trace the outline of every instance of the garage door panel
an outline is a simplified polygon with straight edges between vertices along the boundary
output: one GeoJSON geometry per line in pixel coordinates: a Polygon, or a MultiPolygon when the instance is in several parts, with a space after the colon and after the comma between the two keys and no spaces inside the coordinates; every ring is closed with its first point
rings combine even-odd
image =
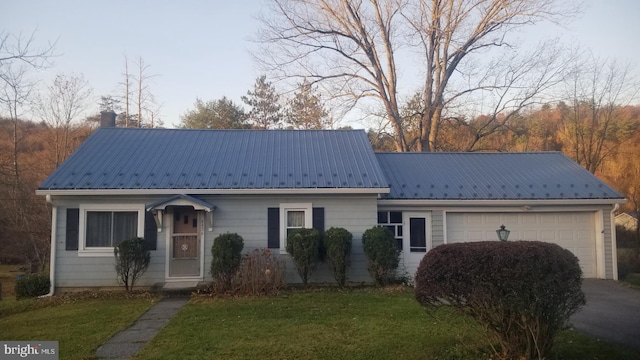
{"type": "Polygon", "coordinates": [[[596,278],[595,215],[591,212],[555,213],[458,213],[449,212],[447,216],[447,242],[451,243],[458,242],[474,241],[497,240],[496,229],[503,223],[511,232],[509,240],[536,240],[555,243],[569,250],[579,258],[584,277],[591,278],[596,278]]]}
{"type": "MultiPolygon", "coordinates": [[[[467,237],[465,238],[470,239],[467,241],[482,241],[486,240],[486,237],[482,236],[485,234],[481,231],[469,231],[467,237]]],[[[461,237],[464,238],[466,237],[461,237]]]]}
{"type": "Polygon", "coordinates": [[[543,230],[539,232],[541,236],[539,237],[540,241],[542,241],[551,242],[555,240],[556,235],[555,231],[543,230]]]}
{"type": "Polygon", "coordinates": [[[573,244],[575,241],[574,231],[570,230],[559,230],[558,233],[558,240],[562,242],[566,245],[573,244]]]}
{"type": "Polygon", "coordinates": [[[542,214],[538,216],[540,216],[541,224],[552,224],[556,223],[556,216],[552,214],[542,214]]]}
{"type": "Polygon", "coordinates": [[[570,215],[565,214],[561,214],[559,215],[558,216],[558,222],[562,224],[570,224],[576,222],[576,218],[574,215],[568,214],[570,215]]]}
{"type": "Polygon", "coordinates": [[[483,215],[481,214],[470,214],[466,217],[466,221],[464,221],[465,223],[470,225],[475,224],[481,224],[484,222],[483,219],[483,215]]]}

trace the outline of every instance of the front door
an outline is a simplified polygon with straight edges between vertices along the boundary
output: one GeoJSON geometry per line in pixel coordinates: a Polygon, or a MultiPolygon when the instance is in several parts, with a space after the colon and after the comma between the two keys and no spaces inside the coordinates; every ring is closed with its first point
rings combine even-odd
{"type": "Polygon", "coordinates": [[[190,207],[179,206],[173,208],[173,218],[171,235],[168,252],[169,260],[169,277],[199,277],[201,273],[201,251],[200,220],[197,211],[190,207]]]}
{"type": "Polygon", "coordinates": [[[430,213],[425,213],[403,212],[403,228],[405,229],[403,233],[403,249],[405,265],[409,275],[414,276],[420,262],[431,246],[430,235],[430,213]]]}

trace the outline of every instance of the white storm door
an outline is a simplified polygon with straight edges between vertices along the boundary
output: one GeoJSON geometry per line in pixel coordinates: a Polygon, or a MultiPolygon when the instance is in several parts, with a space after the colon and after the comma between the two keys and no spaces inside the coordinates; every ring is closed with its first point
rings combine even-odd
{"type": "Polygon", "coordinates": [[[201,237],[200,233],[202,217],[198,216],[198,212],[191,207],[175,207],[173,213],[173,220],[171,236],[167,253],[169,266],[169,277],[199,277],[201,274],[201,237]]]}
{"type": "Polygon", "coordinates": [[[403,212],[403,250],[405,267],[409,275],[413,277],[422,259],[431,248],[431,238],[430,234],[431,224],[431,216],[429,212],[403,212]]]}

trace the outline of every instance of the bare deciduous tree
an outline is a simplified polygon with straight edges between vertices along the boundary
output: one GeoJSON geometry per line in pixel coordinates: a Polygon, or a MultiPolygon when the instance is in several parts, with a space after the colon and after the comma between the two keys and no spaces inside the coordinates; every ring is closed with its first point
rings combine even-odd
{"type": "Polygon", "coordinates": [[[142,57],[138,57],[138,69],[137,74],[134,79],[136,80],[137,84],[136,93],[137,91],[137,127],[142,127],[147,126],[152,127],[154,126],[154,122],[157,123],[161,106],[157,105],[153,95],[150,90],[149,84],[150,80],[158,75],[154,74],[149,74],[149,68],[150,66],[145,63],[142,57]]]}
{"type": "Polygon", "coordinates": [[[599,169],[605,159],[615,153],[625,141],[631,139],[638,130],[638,123],[624,114],[623,107],[636,100],[640,86],[640,82],[633,77],[630,65],[625,65],[615,60],[603,60],[591,57],[580,57],[573,65],[566,91],[566,107],[561,118],[562,125],[561,129],[562,139],[565,144],[565,151],[588,170],[594,173],[599,169]]]}
{"type": "Polygon", "coordinates": [[[7,114],[12,127],[10,169],[0,169],[1,178],[0,187],[3,200],[1,208],[4,228],[1,230],[9,242],[0,244],[14,249],[14,253],[22,255],[28,265],[36,264],[44,268],[46,257],[49,247],[49,240],[47,232],[48,223],[41,224],[37,219],[48,219],[48,209],[41,199],[35,199],[33,179],[27,172],[29,166],[22,161],[29,148],[23,141],[25,133],[28,129],[20,119],[32,100],[36,82],[29,75],[29,70],[47,68],[50,64],[50,60],[54,55],[54,44],[50,43],[43,47],[37,47],[35,40],[35,31],[28,38],[20,34],[16,35],[6,32],[0,32],[0,111],[0,115],[7,114]],[[29,231],[32,225],[38,227],[44,225],[39,231],[29,231]]]}
{"type": "MultiPolygon", "coordinates": [[[[480,62],[490,49],[515,49],[515,44],[507,42],[507,35],[515,29],[544,20],[556,21],[574,13],[576,9],[558,0],[271,0],[271,13],[261,18],[263,26],[258,39],[264,46],[256,58],[269,70],[283,77],[306,78],[313,83],[322,82],[331,88],[334,96],[347,98],[354,104],[366,98],[374,98],[384,107],[386,116],[394,131],[396,151],[409,151],[410,147],[405,135],[398,96],[400,85],[399,52],[405,55],[412,52],[418,55],[423,87],[421,91],[424,108],[421,113],[419,141],[415,148],[419,151],[432,151],[437,149],[438,130],[447,110],[463,104],[462,100],[475,93],[493,93],[501,103],[491,105],[496,109],[503,107],[515,88],[523,87],[523,71],[514,64],[507,64],[506,72],[500,72],[480,62]]],[[[545,87],[544,83],[534,82],[534,86],[526,94],[525,98],[529,98],[545,87]]],[[[492,124],[481,131],[493,129],[492,124]]]]}
{"type": "Polygon", "coordinates": [[[45,93],[40,95],[35,105],[35,111],[43,122],[47,125],[50,131],[50,137],[48,140],[52,145],[54,152],[52,162],[55,169],[65,160],[77,146],[73,139],[74,131],[79,124],[75,124],[78,119],[89,107],[89,101],[92,91],[88,83],[82,75],[69,75],[59,74],[47,88],[45,93]]]}

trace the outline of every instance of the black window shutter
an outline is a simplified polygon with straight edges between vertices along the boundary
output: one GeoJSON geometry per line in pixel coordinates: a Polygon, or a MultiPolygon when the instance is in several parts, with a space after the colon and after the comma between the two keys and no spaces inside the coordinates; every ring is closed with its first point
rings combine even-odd
{"type": "Polygon", "coordinates": [[[144,240],[145,249],[152,250],[157,250],[157,225],[152,212],[146,211],[145,214],[144,240]]]}
{"type": "Polygon", "coordinates": [[[280,223],[279,214],[280,208],[268,208],[268,248],[280,248],[280,223]]]}
{"type": "Polygon", "coordinates": [[[324,234],[325,229],[324,208],[317,207],[315,207],[311,210],[313,210],[312,214],[313,228],[317,230],[320,234],[324,234]]]}
{"type": "Polygon", "coordinates": [[[66,227],[66,239],[65,250],[78,250],[79,232],[79,208],[67,208],[66,227]]]}

